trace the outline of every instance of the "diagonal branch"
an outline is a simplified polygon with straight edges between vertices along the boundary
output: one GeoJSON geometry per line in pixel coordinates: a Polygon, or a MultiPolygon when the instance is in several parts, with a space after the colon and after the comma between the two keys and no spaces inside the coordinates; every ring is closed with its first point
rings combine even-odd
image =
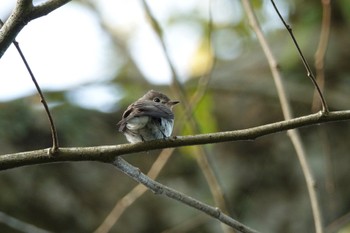
{"type": "Polygon", "coordinates": [[[321,89],[316,81],[315,77],[310,67],[301,50],[292,31],[292,30],[291,26],[286,23],[275,4],[273,0],[271,0],[271,2],[280,19],[288,31],[292,39],[294,44],[296,47],[304,66],[307,72],[307,75],[311,80],[317,91],[321,101],[322,105],[322,111],[327,112],[329,111],[328,106],[325,99],[321,89]]]}
{"type": "MultiPolygon", "coordinates": [[[[115,205],[112,210],[105,219],[98,227],[93,233],[105,233],[109,232],[129,206],[130,206],[147,191],[147,187],[146,187],[140,183],[133,188],[133,189],[120,199],[118,201],[115,205]]],[[[168,149],[163,149],[159,155],[157,159],[152,165],[147,174],[147,176],[154,180],[155,180],[166,164],[173,154],[174,148],[168,149]]]]}
{"type": "Polygon", "coordinates": [[[41,90],[17,42],[15,38],[17,35],[27,23],[34,19],[45,15],[49,13],[70,1],[71,0],[48,0],[34,7],[32,0],[18,0],[16,6],[14,10],[4,25],[0,19],[0,59],[12,42],[13,42],[23,61],[31,77],[40,96],[43,105],[48,117],[50,125],[53,144],[50,153],[55,153],[58,149],[58,143],[57,132],[50,112],[47,103],[41,90]]]}
{"type": "Polygon", "coordinates": [[[49,163],[73,161],[96,161],[109,163],[113,161],[116,156],[124,155],[139,152],[143,152],[158,149],[186,146],[208,144],[218,143],[232,141],[253,140],[263,136],[292,129],[319,124],[327,122],[332,122],[350,120],[350,110],[340,111],[330,112],[327,114],[317,113],[288,120],[273,123],[251,128],[239,130],[214,133],[193,135],[194,136],[181,136],[151,141],[132,144],[125,144],[110,146],[87,147],[65,148],[60,148],[57,152],[57,156],[53,156],[47,151],[51,149],[44,149],[10,154],[0,155],[0,170],[4,170],[29,165],[49,163]]]}
{"type": "Polygon", "coordinates": [[[15,230],[15,232],[37,233],[52,233],[51,231],[45,230],[31,224],[18,219],[11,216],[3,212],[0,212],[0,222],[5,225],[15,230]]]}
{"type": "Polygon", "coordinates": [[[60,7],[71,1],[72,0],[47,0],[47,1],[33,7],[33,8],[30,14],[30,18],[31,20],[37,18],[44,16],[50,13],[60,7]]]}
{"type": "MultiPolygon", "coordinates": [[[[309,194],[314,221],[316,233],[322,233],[324,232],[322,220],[322,212],[320,206],[319,200],[317,195],[315,181],[312,174],[310,167],[306,158],[306,153],[299,134],[299,131],[295,130],[292,130],[288,132],[297,153],[298,158],[303,172],[306,180],[306,183],[309,194]]],[[[276,5],[273,0],[270,0],[276,12],[288,31],[295,45],[307,72],[307,76],[310,78],[316,89],[319,95],[322,105],[322,112],[327,113],[329,110],[322,92],[313,74],[311,69],[302,52],[296,40],[291,28],[285,21],[281,15],[276,5]]]]}
{"type": "Polygon", "coordinates": [[[248,227],[237,221],[225,214],[218,208],[213,207],[186,195],[180,192],[170,188],[162,184],[151,179],[144,174],[137,168],[128,163],[120,157],[117,157],[113,164],[117,168],[125,174],[140,183],[141,183],[151,190],[156,194],[160,195],[164,195],[168,197],[183,203],[204,213],[217,219],[221,222],[228,225],[237,230],[244,233],[257,233],[256,231],[248,227]]]}
{"type": "MultiPolygon", "coordinates": [[[[245,10],[246,11],[251,25],[257,36],[263,50],[267,58],[271,70],[278,94],[280,101],[283,114],[285,119],[287,120],[292,118],[292,112],[289,101],[287,97],[282,78],[280,73],[278,67],[276,60],[266,39],[262,32],[262,31],[254,13],[251,5],[249,0],[244,0],[243,3],[245,10]]],[[[321,212],[316,190],[315,186],[315,182],[309,165],[306,158],[306,153],[300,136],[297,130],[293,129],[288,131],[288,135],[296,151],[297,156],[305,178],[311,204],[312,213],[314,218],[315,226],[317,233],[321,233],[323,232],[321,212]]],[[[312,74],[310,69],[308,66],[306,61],[303,56],[291,30],[289,26],[287,25],[278,11],[275,5],[274,5],[275,9],[291,35],[296,46],[307,70],[308,74],[312,74]]],[[[327,106],[324,101],[322,114],[327,114],[328,110],[327,106]]],[[[321,92],[319,92],[322,99],[324,98],[321,92]]],[[[315,83],[316,88],[318,88],[317,83],[315,83]]],[[[271,0],[273,4],[273,0],[271,0]]]]}
{"type": "Polygon", "coordinates": [[[29,73],[41,99],[40,101],[43,105],[46,113],[47,114],[50,126],[52,139],[52,150],[49,152],[53,154],[58,150],[59,145],[58,141],[57,132],[55,125],[48,106],[44,96],[38,83],[36,80],[34,75],[24,55],[21,50],[17,41],[12,42],[15,46],[20,55],[22,60],[24,63],[29,73]]]}

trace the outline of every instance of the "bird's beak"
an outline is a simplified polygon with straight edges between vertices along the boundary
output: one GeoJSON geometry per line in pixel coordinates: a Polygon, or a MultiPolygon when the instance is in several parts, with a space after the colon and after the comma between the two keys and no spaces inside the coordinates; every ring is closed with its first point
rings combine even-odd
{"type": "Polygon", "coordinates": [[[174,100],[175,101],[170,101],[167,103],[171,106],[173,106],[179,103],[180,103],[180,101],[174,100]]]}

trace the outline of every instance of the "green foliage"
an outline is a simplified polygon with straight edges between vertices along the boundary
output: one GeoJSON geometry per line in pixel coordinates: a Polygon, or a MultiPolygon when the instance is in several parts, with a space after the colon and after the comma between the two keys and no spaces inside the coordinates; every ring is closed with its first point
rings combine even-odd
{"type": "Polygon", "coordinates": [[[201,133],[205,133],[216,132],[217,130],[217,126],[215,116],[215,110],[214,105],[216,101],[214,100],[214,96],[210,95],[210,93],[207,93],[199,103],[194,110],[194,116],[199,125],[200,131],[201,133]]]}

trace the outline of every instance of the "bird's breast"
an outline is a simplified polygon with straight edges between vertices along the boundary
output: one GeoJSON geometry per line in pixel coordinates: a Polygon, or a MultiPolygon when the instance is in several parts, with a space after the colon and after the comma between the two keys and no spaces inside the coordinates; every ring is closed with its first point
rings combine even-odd
{"type": "Polygon", "coordinates": [[[130,130],[138,130],[145,127],[145,126],[148,122],[149,121],[149,117],[147,116],[142,116],[138,117],[134,117],[127,122],[126,127],[130,130]]]}
{"type": "Polygon", "coordinates": [[[161,125],[164,130],[164,132],[163,132],[166,137],[169,137],[171,134],[173,130],[173,128],[174,120],[162,119],[161,121],[161,125]]]}

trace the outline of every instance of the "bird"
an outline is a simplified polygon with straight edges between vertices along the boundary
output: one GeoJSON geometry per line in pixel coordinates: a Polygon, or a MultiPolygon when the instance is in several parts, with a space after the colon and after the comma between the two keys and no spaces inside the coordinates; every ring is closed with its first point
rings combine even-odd
{"type": "Polygon", "coordinates": [[[173,106],[180,102],[176,100],[172,100],[164,94],[158,91],[150,90],[143,96],[127,107],[122,116],[122,118],[117,124],[118,130],[123,133],[128,141],[132,143],[148,141],[158,139],[164,139],[170,136],[172,132],[174,123],[174,114],[172,110],[173,106]]]}

